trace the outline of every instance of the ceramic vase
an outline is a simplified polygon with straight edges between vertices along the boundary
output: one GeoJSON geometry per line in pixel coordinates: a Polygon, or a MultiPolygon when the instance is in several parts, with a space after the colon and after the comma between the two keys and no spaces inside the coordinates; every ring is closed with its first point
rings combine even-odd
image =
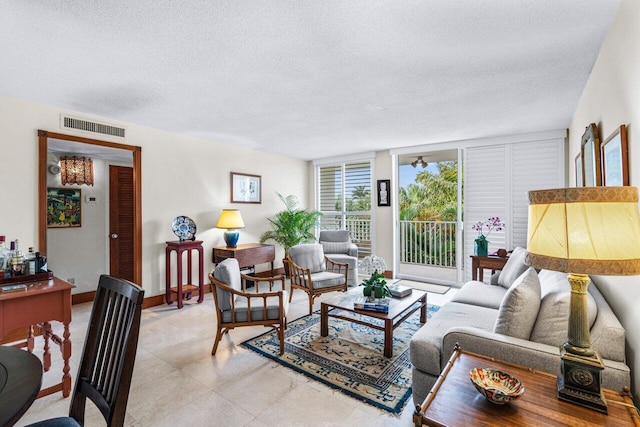
{"type": "Polygon", "coordinates": [[[488,254],[488,246],[489,242],[490,241],[486,240],[485,236],[482,235],[475,239],[474,244],[474,254],[478,256],[487,256],[488,254]]]}

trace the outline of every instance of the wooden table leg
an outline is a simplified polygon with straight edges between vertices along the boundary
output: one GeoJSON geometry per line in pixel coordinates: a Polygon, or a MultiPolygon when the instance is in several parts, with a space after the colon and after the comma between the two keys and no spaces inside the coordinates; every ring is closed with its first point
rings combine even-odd
{"type": "Polygon", "coordinates": [[[198,303],[202,303],[204,299],[204,269],[203,248],[200,246],[201,247],[197,248],[199,259],[199,290],[198,303]]]}
{"type": "Polygon", "coordinates": [[[41,325],[43,330],[44,345],[43,362],[43,369],[45,372],[49,371],[51,364],[50,339],[51,335],[53,335],[51,324],[48,322],[46,322],[41,325]]]}
{"type": "Polygon", "coordinates": [[[166,264],[165,267],[166,291],[165,296],[166,302],[168,305],[172,304],[171,291],[171,250],[168,246],[165,251],[166,264]]]}
{"type": "Polygon", "coordinates": [[[427,319],[427,294],[425,294],[420,300],[421,305],[420,318],[420,322],[422,323],[426,323],[427,319]]]}
{"type": "Polygon", "coordinates": [[[393,323],[392,319],[384,319],[384,357],[391,358],[393,354],[393,323]]]}
{"type": "Polygon", "coordinates": [[[325,337],[328,336],[328,307],[325,303],[321,303],[321,311],[320,328],[320,332],[321,336],[325,337]]]}
{"type": "Polygon", "coordinates": [[[64,323],[64,329],[62,347],[62,353],[64,361],[63,375],[62,380],[62,393],[65,398],[69,396],[71,391],[71,383],[70,366],[69,362],[71,355],[71,344],[69,327],[69,323],[64,323]]]}

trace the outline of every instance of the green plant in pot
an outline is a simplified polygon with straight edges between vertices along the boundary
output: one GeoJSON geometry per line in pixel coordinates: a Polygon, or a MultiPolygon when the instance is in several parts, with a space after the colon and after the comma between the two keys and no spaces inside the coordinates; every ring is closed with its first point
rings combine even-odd
{"type": "Polygon", "coordinates": [[[272,226],[273,230],[264,231],[260,238],[260,243],[264,243],[268,240],[272,240],[279,244],[284,248],[285,254],[285,258],[288,256],[290,248],[296,245],[315,240],[314,230],[322,214],[321,212],[314,210],[305,210],[299,208],[299,202],[296,196],[292,195],[284,197],[280,193],[276,193],[280,199],[284,204],[286,209],[277,213],[273,219],[269,218],[268,219],[272,226]]]}
{"type": "Polygon", "coordinates": [[[368,279],[363,280],[360,286],[364,286],[363,293],[364,296],[379,298],[384,298],[391,293],[387,285],[384,275],[374,271],[368,279]]]}

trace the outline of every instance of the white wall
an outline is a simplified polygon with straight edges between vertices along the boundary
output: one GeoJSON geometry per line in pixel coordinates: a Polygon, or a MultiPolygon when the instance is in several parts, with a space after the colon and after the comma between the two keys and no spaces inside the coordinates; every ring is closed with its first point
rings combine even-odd
{"type": "Polygon", "coordinates": [[[47,257],[48,267],[56,276],[65,280],[71,278],[75,280],[76,287],[72,292],[79,293],[95,290],[98,278],[101,274],[108,273],[106,237],[108,233],[107,190],[108,186],[107,163],[103,160],[93,158],[94,186],[80,185],[61,185],[61,174],[53,175],[47,172],[47,187],[81,189],[81,227],[65,228],[47,228],[47,257]],[[96,197],[96,203],[85,203],[85,197],[90,195],[96,197]]]}
{"type": "MultiPolygon", "coordinates": [[[[581,138],[586,126],[593,122],[598,125],[601,140],[605,139],[621,124],[627,125],[629,150],[630,182],[632,186],[640,186],[640,122],[634,121],[640,119],[640,41],[640,3],[636,0],[622,0],[611,29],[607,36],[572,121],[570,132],[570,161],[572,185],[575,185],[575,166],[573,160],[579,151],[581,138]]],[[[631,369],[632,377],[632,391],[636,405],[640,405],[640,314],[640,276],[631,277],[599,277],[594,280],[610,304],[625,328],[627,335],[627,361],[631,369]]]]}
{"type": "MultiPolygon", "coordinates": [[[[212,268],[211,247],[224,245],[223,231],[214,228],[221,209],[230,207],[240,208],[246,227],[241,231],[240,242],[256,242],[262,232],[270,227],[267,218],[283,208],[275,192],[297,195],[302,201],[308,200],[309,176],[307,162],[263,153],[127,123],[127,137],[124,143],[142,147],[142,171],[143,285],[147,296],[162,294],[164,290],[165,261],[164,256],[165,242],[177,239],[171,230],[171,221],[175,216],[186,215],[194,219],[198,228],[196,238],[204,241],[205,255],[205,272],[212,268]],[[262,204],[229,204],[229,175],[231,171],[262,175],[262,204]]],[[[37,129],[70,134],[59,127],[60,112],[92,118],[91,116],[54,107],[0,96],[0,181],[3,187],[0,205],[0,234],[6,235],[8,240],[19,238],[22,247],[38,246],[37,241],[37,129]]],[[[98,139],[117,141],[112,138],[76,133],[98,139]]],[[[281,265],[282,251],[276,253],[276,266],[281,265]]],[[[97,120],[121,124],[108,118],[92,117],[97,120]]]]}

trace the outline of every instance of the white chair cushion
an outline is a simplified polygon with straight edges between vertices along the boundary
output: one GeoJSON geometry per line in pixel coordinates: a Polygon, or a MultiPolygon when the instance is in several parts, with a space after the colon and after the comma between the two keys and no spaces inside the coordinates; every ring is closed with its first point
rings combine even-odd
{"type": "MultiPolygon", "coordinates": [[[[235,290],[240,291],[242,290],[242,285],[239,266],[237,259],[233,258],[227,258],[217,265],[214,271],[214,278],[219,281],[229,286],[235,290]]],[[[218,302],[218,308],[222,311],[231,309],[231,292],[225,291],[218,287],[216,287],[217,298],[218,302]]]]}
{"type": "Polygon", "coordinates": [[[291,248],[289,253],[292,259],[298,266],[310,269],[311,273],[321,272],[326,270],[323,247],[319,244],[312,243],[310,244],[303,244],[297,245],[291,248]]]}

